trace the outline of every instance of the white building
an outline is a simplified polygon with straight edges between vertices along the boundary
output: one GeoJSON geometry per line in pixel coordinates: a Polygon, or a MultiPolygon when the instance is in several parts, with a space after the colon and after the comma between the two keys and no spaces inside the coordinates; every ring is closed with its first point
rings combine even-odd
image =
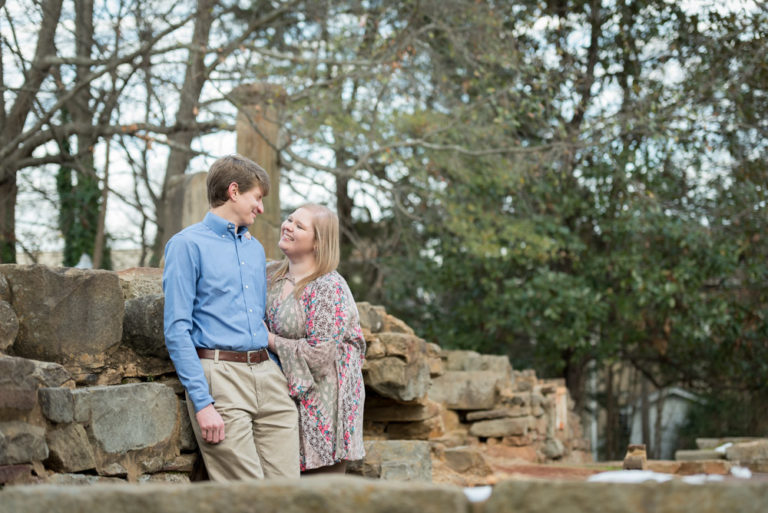
{"type": "MultiPolygon", "coordinates": [[[[661,415],[661,450],[659,454],[660,459],[674,459],[674,454],[678,447],[678,434],[681,427],[685,424],[691,404],[702,401],[699,397],[681,388],[672,387],[650,394],[648,398],[649,432],[651,446],[656,438],[655,430],[657,413],[659,409],[658,401],[662,396],[661,415]]],[[[628,407],[630,418],[630,444],[642,444],[642,404],[639,399],[633,406],[628,407]]]]}

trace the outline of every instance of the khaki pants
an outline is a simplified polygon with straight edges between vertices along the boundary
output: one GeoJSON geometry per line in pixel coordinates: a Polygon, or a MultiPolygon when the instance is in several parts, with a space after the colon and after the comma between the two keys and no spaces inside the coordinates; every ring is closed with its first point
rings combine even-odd
{"type": "Polygon", "coordinates": [[[288,394],[287,382],[281,370],[271,359],[258,364],[252,364],[201,359],[206,378],[215,401],[214,406],[225,422],[225,439],[217,444],[209,444],[203,440],[195,415],[194,406],[187,395],[187,405],[195,436],[203,456],[209,478],[214,481],[224,481],[281,477],[299,478],[299,443],[297,407],[288,394]]]}

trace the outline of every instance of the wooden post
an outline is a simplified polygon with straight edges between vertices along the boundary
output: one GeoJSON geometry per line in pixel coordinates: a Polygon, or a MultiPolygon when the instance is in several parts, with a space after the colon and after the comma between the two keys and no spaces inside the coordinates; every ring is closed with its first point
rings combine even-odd
{"type": "Polygon", "coordinates": [[[280,175],[277,150],[280,127],[280,115],[286,99],[285,90],[280,86],[268,84],[245,84],[234,89],[231,94],[238,108],[236,127],[237,135],[237,153],[253,160],[266,170],[270,179],[270,191],[264,202],[264,213],[257,218],[249,230],[264,246],[267,259],[282,259],[282,254],[277,246],[281,221],[280,199],[279,195],[280,175]]]}

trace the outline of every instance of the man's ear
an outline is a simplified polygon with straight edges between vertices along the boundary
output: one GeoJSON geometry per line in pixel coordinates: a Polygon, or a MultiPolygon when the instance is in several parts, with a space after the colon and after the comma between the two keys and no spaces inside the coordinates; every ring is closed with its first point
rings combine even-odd
{"type": "Polygon", "coordinates": [[[239,193],[239,187],[237,183],[235,182],[231,182],[228,187],[228,196],[230,200],[235,201],[239,193]]]}

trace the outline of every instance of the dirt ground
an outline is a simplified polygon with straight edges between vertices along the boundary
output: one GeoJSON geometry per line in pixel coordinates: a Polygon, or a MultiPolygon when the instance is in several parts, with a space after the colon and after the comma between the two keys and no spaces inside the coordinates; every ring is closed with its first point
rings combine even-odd
{"type": "MultiPolygon", "coordinates": [[[[502,446],[484,447],[483,454],[487,467],[475,467],[459,473],[451,469],[443,462],[433,460],[433,481],[437,482],[462,486],[474,486],[491,485],[508,480],[552,480],[585,481],[591,476],[602,472],[622,470],[622,461],[553,463],[539,464],[520,458],[513,448],[502,446]]],[[[664,472],[663,468],[672,462],[655,462],[650,462],[649,469],[658,472],[664,472]]],[[[768,482],[768,473],[753,473],[749,481],[757,481],[768,482]]],[[[723,477],[723,481],[747,481],[726,473],[723,477]]]]}

